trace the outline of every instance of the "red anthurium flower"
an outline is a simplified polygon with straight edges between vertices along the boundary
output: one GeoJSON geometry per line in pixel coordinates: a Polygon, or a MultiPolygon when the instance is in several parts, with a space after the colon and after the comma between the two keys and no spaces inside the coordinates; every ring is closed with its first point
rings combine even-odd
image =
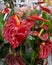
{"type": "Polygon", "coordinates": [[[42,10],[50,14],[50,10],[48,8],[41,6],[40,5],[41,10],[42,10]]]}
{"type": "Polygon", "coordinates": [[[17,19],[13,16],[11,16],[8,20],[8,21],[5,26],[2,33],[3,36],[12,46],[14,48],[18,47],[26,38],[28,34],[30,29],[31,29],[34,24],[34,22],[32,22],[34,21],[24,20],[19,24],[19,20],[18,19],[16,20],[17,19]]]}
{"type": "Polygon", "coordinates": [[[40,44],[40,53],[39,58],[47,58],[50,53],[52,44],[51,42],[48,42],[51,40],[47,40],[47,41],[40,44]],[[45,43],[45,44],[44,45],[44,43],[45,43]]]}
{"type": "Polygon", "coordinates": [[[40,45],[40,54],[39,58],[47,58],[50,52],[50,51],[49,47],[40,45]]]}
{"type": "Polygon", "coordinates": [[[36,20],[41,20],[45,22],[48,22],[48,20],[42,18],[36,14],[33,15],[28,17],[28,19],[35,21],[36,20]]]}
{"type": "Polygon", "coordinates": [[[14,54],[7,54],[5,58],[6,64],[8,65],[12,65],[17,64],[15,65],[20,65],[16,60],[14,56],[12,55],[14,54]]]}
{"type": "Polygon", "coordinates": [[[25,64],[22,58],[20,57],[22,56],[16,56],[18,55],[14,56],[13,54],[7,54],[5,58],[5,60],[7,64],[8,65],[25,65],[25,64]]]}
{"type": "Polygon", "coordinates": [[[46,41],[47,40],[49,36],[48,33],[45,33],[39,37],[41,40],[46,41]]]}

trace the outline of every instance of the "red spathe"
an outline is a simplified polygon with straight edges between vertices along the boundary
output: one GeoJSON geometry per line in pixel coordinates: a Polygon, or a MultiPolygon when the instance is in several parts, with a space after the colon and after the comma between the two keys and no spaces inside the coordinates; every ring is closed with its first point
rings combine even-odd
{"type": "Polygon", "coordinates": [[[32,21],[27,20],[23,20],[19,26],[18,27],[17,22],[14,16],[11,16],[8,20],[8,21],[5,26],[2,33],[3,36],[12,46],[14,48],[18,47],[26,38],[30,30],[34,24],[34,22],[32,21]]]}

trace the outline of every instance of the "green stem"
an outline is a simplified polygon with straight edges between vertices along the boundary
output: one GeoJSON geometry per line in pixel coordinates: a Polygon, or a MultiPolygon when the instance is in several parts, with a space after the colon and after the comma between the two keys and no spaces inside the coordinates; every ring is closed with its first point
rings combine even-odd
{"type": "Polygon", "coordinates": [[[31,60],[31,65],[34,65],[34,54],[35,54],[33,50],[32,49],[31,60]]]}
{"type": "MultiPolygon", "coordinates": [[[[35,54],[34,50],[32,50],[31,59],[31,65],[34,65],[34,52],[35,54]]],[[[34,31],[34,25],[32,29],[32,35],[34,31]]]]}
{"type": "Polygon", "coordinates": [[[20,54],[22,57],[22,43],[20,46],[20,54]]]}

